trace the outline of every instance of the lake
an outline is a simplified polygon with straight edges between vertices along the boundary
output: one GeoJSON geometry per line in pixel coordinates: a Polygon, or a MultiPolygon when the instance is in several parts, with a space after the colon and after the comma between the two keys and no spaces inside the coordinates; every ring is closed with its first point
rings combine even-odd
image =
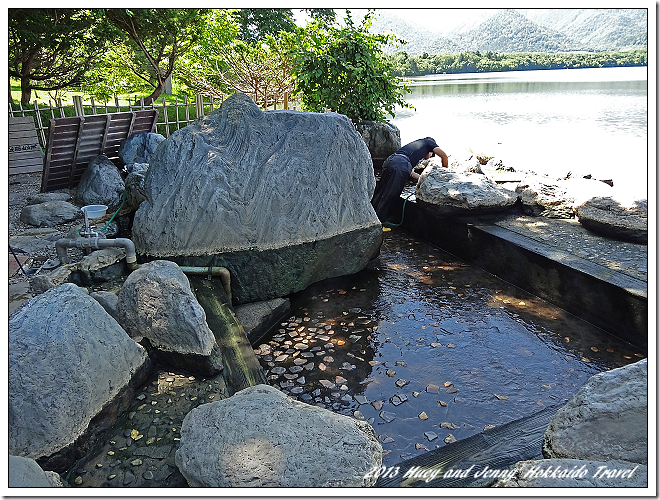
{"type": "Polygon", "coordinates": [[[494,73],[431,75],[412,79],[411,92],[405,99],[417,109],[398,108],[391,122],[400,129],[402,145],[421,137],[432,136],[450,156],[460,156],[465,150],[500,158],[506,166],[563,178],[569,171],[575,176],[591,175],[599,179],[613,179],[616,186],[642,197],[647,197],[648,162],[647,157],[647,67],[523,71],[494,73]]]}

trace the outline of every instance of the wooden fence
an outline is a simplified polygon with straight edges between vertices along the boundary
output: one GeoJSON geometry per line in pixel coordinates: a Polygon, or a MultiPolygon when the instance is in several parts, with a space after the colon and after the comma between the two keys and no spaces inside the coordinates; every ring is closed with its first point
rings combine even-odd
{"type": "MultiPolygon", "coordinates": [[[[117,97],[111,102],[96,103],[92,96],[87,104],[83,103],[82,96],[73,96],[73,104],[64,106],[60,98],[54,103],[49,100],[48,106],[41,105],[35,100],[32,107],[25,108],[19,103],[17,110],[9,103],[9,116],[33,116],[41,147],[45,150],[47,141],[49,119],[102,114],[153,109],[159,110],[156,131],[166,137],[175,131],[188,125],[197,118],[211,112],[220,105],[223,101],[208,95],[196,95],[193,103],[184,95],[182,99],[176,97],[174,104],[167,104],[164,96],[160,103],[156,101],[146,105],[144,97],[121,103],[117,97]]],[[[283,103],[284,109],[288,109],[289,101],[286,93],[278,103],[283,103]]],[[[272,106],[277,107],[277,101],[272,106]]]]}

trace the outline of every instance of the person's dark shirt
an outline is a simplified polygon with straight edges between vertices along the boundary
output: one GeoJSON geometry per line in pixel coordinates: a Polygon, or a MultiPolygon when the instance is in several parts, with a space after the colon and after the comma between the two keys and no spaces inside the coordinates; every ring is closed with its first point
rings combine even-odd
{"type": "Polygon", "coordinates": [[[394,154],[403,154],[409,158],[411,164],[414,168],[420,160],[424,158],[428,153],[438,146],[434,139],[430,137],[416,140],[403,146],[397,150],[394,154]]]}

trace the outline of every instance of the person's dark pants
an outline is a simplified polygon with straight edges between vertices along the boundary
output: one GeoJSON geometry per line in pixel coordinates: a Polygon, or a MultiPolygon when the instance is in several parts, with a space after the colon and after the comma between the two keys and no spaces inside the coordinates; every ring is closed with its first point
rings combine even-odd
{"type": "Polygon", "coordinates": [[[376,187],[371,203],[375,210],[378,217],[381,222],[385,222],[396,205],[397,200],[400,196],[408,180],[413,168],[408,158],[404,155],[397,154],[389,156],[382,165],[381,177],[376,187]]]}

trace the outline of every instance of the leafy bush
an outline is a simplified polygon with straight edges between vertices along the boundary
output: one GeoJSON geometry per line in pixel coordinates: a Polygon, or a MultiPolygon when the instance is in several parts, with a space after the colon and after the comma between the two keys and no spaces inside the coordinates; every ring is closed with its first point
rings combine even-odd
{"type": "Polygon", "coordinates": [[[368,13],[357,27],[347,10],[344,26],[328,25],[318,20],[297,33],[302,39],[294,51],[295,91],[299,93],[304,109],[321,113],[326,109],[347,115],[354,123],[363,120],[385,121],[387,114],[394,116],[394,106],[412,107],[403,100],[403,95],[409,91],[406,85],[393,74],[393,66],[380,48],[396,39],[391,35],[376,35],[369,32],[372,13],[368,13]]]}

